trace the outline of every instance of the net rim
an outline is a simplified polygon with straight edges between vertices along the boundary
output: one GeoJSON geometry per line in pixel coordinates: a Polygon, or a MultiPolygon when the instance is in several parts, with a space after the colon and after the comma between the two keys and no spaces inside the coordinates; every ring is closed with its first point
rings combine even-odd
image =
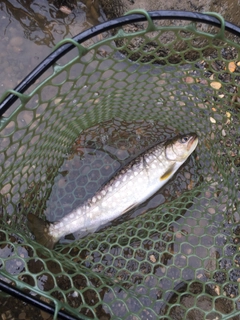
{"type": "MultiPolygon", "coordinates": [[[[203,23],[223,29],[223,21],[224,23],[224,29],[236,36],[240,37],[240,27],[224,20],[219,14],[213,13],[202,13],[186,11],[169,10],[153,11],[147,12],[143,10],[136,10],[137,13],[131,13],[135,11],[130,11],[127,15],[114,19],[108,21],[92,27],[80,33],[71,39],[80,44],[102,33],[131,23],[144,22],[151,20],[182,20],[203,23]]],[[[75,48],[75,44],[67,42],[60,46],[49,55],[18,84],[13,90],[21,94],[25,92],[43,73],[51,67],[63,56],[75,48]]],[[[5,113],[18,98],[18,96],[12,93],[7,95],[3,94],[2,101],[0,104],[0,117],[5,113]]]]}

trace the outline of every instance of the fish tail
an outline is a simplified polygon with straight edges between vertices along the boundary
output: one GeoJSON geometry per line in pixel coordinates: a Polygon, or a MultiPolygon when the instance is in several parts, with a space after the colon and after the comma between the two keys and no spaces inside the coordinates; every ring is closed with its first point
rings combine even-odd
{"type": "Polygon", "coordinates": [[[49,249],[53,249],[56,242],[57,242],[55,238],[50,234],[50,222],[44,220],[31,213],[29,213],[27,217],[28,219],[28,223],[27,223],[30,230],[33,234],[34,235],[37,242],[46,247],[49,249]]]}

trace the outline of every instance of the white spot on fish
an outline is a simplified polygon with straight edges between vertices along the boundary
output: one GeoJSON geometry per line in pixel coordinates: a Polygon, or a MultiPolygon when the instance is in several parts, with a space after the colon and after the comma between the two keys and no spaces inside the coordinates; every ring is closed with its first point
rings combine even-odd
{"type": "Polygon", "coordinates": [[[118,181],[120,180],[116,181],[115,186],[116,187],[118,187],[120,185],[120,181],[118,181]]]}
{"type": "Polygon", "coordinates": [[[127,176],[126,175],[122,177],[124,178],[122,180],[124,183],[127,179],[127,176]]]}
{"type": "Polygon", "coordinates": [[[96,197],[93,197],[92,200],[93,204],[94,203],[97,201],[96,197]]]}

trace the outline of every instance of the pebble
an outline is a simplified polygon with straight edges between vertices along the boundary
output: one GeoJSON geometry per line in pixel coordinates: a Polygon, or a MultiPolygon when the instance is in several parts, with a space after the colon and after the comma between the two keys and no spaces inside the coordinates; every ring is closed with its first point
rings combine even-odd
{"type": "Polygon", "coordinates": [[[226,132],[223,128],[222,132],[222,136],[224,136],[225,138],[226,134],[226,132]]]}
{"type": "Polygon", "coordinates": [[[18,36],[11,38],[10,42],[9,42],[11,46],[16,47],[18,47],[22,45],[23,43],[23,38],[18,36]]]}
{"type": "Polygon", "coordinates": [[[24,50],[22,48],[17,46],[13,46],[13,51],[17,53],[21,52],[24,50]]]}
{"type": "Polygon", "coordinates": [[[11,188],[11,185],[9,184],[8,184],[4,185],[4,186],[1,190],[1,194],[4,194],[2,195],[7,194],[8,194],[11,188]]]}
{"type": "Polygon", "coordinates": [[[52,317],[46,312],[41,310],[40,313],[41,311],[41,315],[44,320],[50,319],[52,317]]]}
{"type": "Polygon", "coordinates": [[[56,98],[54,101],[55,105],[58,105],[62,100],[62,98],[56,98]]]}
{"type": "Polygon", "coordinates": [[[217,284],[215,287],[215,291],[218,296],[220,295],[221,291],[219,286],[217,284]]]}
{"type": "Polygon", "coordinates": [[[61,188],[65,187],[66,185],[66,179],[65,178],[61,178],[58,182],[58,187],[61,188]]]}
{"type": "Polygon", "coordinates": [[[213,208],[209,208],[208,211],[210,214],[215,214],[216,210],[213,208]]]}
{"type": "Polygon", "coordinates": [[[210,117],[210,122],[212,123],[216,123],[216,120],[214,118],[210,117]]]}
{"type": "Polygon", "coordinates": [[[182,237],[182,236],[181,232],[177,232],[175,235],[175,236],[177,239],[181,239],[182,237]]]}
{"type": "Polygon", "coordinates": [[[192,175],[188,172],[185,172],[184,175],[186,179],[190,180],[191,176],[192,175]]]}
{"type": "Polygon", "coordinates": [[[19,314],[18,318],[21,319],[26,319],[26,314],[27,313],[23,312],[19,314]]]}
{"type": "Polygon", "coordinates": [[[154,255],[150,255],[150,257],[149,257],[151,262],[155,263],[156,261],[156,259],[154,255]]]}

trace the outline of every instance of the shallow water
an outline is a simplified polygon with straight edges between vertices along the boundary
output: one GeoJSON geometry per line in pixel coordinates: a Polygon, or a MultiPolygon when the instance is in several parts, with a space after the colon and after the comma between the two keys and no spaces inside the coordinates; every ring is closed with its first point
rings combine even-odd
{"type": "Polygon", "coordinates": [[[98,1],[89,1],[75,2],[79,4],[72,7],[69,14],[65,13],[60,10],[60,6],[56,7],[57,1],[26,0],[10,1],[2,0],[0,6],[0,33],[1,37],[0,48],[0,61],[1,65],[0,84],[0,97],[5,90],[12,89],[46,57],[51,53],[55,45],[61,40],[67,37],[72,37],[90,27],[104,21],[103,13],[99,7],[98,1]]]}

